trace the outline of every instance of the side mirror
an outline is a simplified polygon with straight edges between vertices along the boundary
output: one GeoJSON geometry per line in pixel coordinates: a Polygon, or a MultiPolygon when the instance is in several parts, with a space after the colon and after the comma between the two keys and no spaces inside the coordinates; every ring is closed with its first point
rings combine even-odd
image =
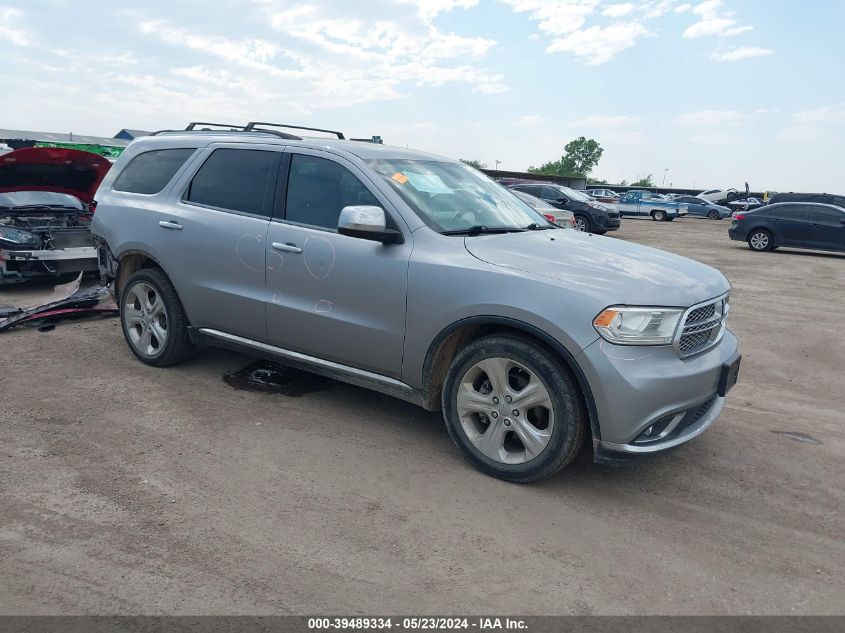
{"type": "Polygon", "coordinates": [[[384,211],[380,206],[348,206],[343,208],[339,216],[337,229],[339,234],[364,239],[380,242],[384,244],[402,242],[402,236],[399,231],[386,228],[386,216],[384,211]]]}
{"type": "Polygon", "coordinates": [[[567,205],[569,201],[568,200],[567,198],[563,197],[558,197],[556,201],[560,204],[567,205]]]}

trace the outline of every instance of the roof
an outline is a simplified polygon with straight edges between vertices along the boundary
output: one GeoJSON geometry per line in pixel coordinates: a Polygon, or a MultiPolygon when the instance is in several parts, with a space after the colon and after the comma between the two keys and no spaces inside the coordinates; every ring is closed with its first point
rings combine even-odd
{"type": "Polygon", "coordinates": [[[452,162],[448,158],[416,150],[367,142],[316,137],[306,137],[301,140],[284,139],[272,134],[264,132],[218,131],[168,131],[138,139],[134,142],[133,147],[141,145],[156,145],[177,146],[181,144],[197,147],[213,143],[249,142],[275,145],[304,147],[349,153],[363,160],[382,159],[393,159],[447,161],[452,162]]]}
{"type": "Polygon", "coordinates": [[[24,140],[40,142],[71,143],[75,143],[89,145],[100,145],[120,147],[124,147],[129,144],[129,140],[75,134],[16,130],[10,130],[0,129],[0,140],[24,140]]]}

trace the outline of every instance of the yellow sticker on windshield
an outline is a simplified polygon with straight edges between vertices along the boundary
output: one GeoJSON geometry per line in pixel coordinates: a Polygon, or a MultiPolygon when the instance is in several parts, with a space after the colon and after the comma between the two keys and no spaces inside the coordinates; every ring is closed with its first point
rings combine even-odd
{"type": "Polygon", "coordinates": [[[404,174],[400,172],[396,172],[392,177],[392,179],[400,184],[404,184],[408,181],[408,177],[404,175],[404,174]]]}

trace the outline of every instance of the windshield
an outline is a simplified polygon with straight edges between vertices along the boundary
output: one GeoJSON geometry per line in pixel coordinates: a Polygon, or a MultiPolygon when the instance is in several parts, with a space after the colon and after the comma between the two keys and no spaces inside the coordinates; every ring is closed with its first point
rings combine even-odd
{"type": "Polygon", "coordinates": [[[544,218],[502,186],[464,164],[436,161],[387,159],[369,160],[370,165],[428,225],[440,232],[452,232],[468,230],[479,227],[486,229],[523,229],[539,224],[544,226],[548,224],[544,218]]]}
{"type": "Polygon", "coordinates": [[[516,190],[508,190],[533,209],[546,213],[558,211],[555,207],[540,199],[529,194],[516,190]]]}
{"type": "Polygon", "coordinates": [[[554,188],[561,190],[568,198],[583,202],[590,202],[594,201],[594,198],[588,195],[583,192],[579,191],[560,185],[559,185],[554,188]]]}

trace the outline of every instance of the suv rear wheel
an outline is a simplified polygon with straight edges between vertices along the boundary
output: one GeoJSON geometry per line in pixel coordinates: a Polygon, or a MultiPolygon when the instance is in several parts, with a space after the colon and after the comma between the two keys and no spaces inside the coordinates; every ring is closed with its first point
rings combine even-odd
{"type": "Polygon", "coordinates": [[[572,462],[582,446],[586,424],[586,416],[578,387],[571,375],[546,348],[529,340],[509,335],[491,335],[472,342],[457,355],[447,373],[443,394],[444,419],[450,436],[471,463],[485,473],[511,482],[526,483],[550,476],[572,462]]]}
{"type": "Polygon", "coordinates": [[[187,359],[195,351],[187,332],[187,319],[175,289],[165,274],[157,269],[141,269],[130,276],[123,289],[119,306],[123,332],[129,346],[136,357],[146,364],[161,367],[177,364],[187,359]]]}

